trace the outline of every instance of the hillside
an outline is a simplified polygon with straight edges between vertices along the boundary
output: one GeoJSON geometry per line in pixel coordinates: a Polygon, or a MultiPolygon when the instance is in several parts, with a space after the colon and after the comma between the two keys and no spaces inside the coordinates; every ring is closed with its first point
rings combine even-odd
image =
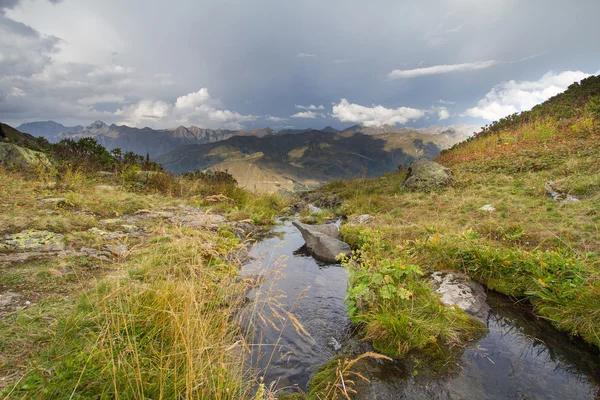
{"type": "MultiPolygon", "coordinates": [[[[453,171],[454,181],[450,186],[426,192],[402,188],[407,172],[401,171],[378,178],[333,182],[308,196],[325,204],[338,204],[334,211],[355,220],[358,215],[369,214],[365,224],[344,225],[343,235],[361,254],[360,267],[354,267],[349,293],[362,293],[363,287],[356,286],[391,262],[400,262],[428,275],[437,270],[451,270],[464,273],[494,290],[520,301],[527,300],[534,313],[569,334],[600,347],[600,296],[600,132],[600,77],[594,76],[572,85],[566,91],[527,112],[505,118],[484,129],[470,140],[443,152],[435,160],[453,171]]],[[[413,314],[413,307],[419,308],[425,298],[413,297],[410,305],[400,297],[390,300],[375,294],[349,306],[365,328],[365,337],[375,340],[376,349],[389,353],[407,350],[394,347],[398,340],[409,340],[408,348],[426,348],[430,339],[422,332],[436,332],[433,337],[444,338],[443,330],[435,330],[444,322],[435,315],[421,316],[413,314]],[[394,315],[388,314],[391,300],[395,306],[394,315]]],[[[415,274],[413,284],[423,280],[415,274]]]]}
{"type": "Polygon", "coordinates": [[[199,169],[204,170],[226,170],[234,176],[242,186],[251,189],[271,190],[284,189],[290,190],[313,187],[323,183],[338,179],[349,179],[359,177],[374,177],[396,170],[399,165],[405,166],[416,157],[434,158],[440,151],[466,138],[465,134],[455,133],[425,133],[416,129],[383,127],[378,130],[369,127],[365,130],[370,134],[363,134],[360,127],[353,127],[341,132],[332,129],[299,131],[288,131],[284,134],[270,135],[261,138],[236,136],[220,142],[210,144],[184,147],[156,158],[167,170],[178,173],[199,169]],[[255,170],[256,174],[248,173],[255,170]]]}

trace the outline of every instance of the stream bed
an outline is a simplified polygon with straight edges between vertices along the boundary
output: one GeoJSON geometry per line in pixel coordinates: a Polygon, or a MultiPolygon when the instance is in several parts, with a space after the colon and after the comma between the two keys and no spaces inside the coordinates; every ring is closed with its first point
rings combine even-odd
{"type": "MultiPolygon", "coordinates": [[[[466,349],[451,372],[441,377],[432,378],[425,372],[416,374],[413,366],[402,360],[390,362],[370,362],[365,370],[371,383],[358,386],[358,399],[600,399],[600,358],[596,349],[582,342],[573,340],[544,321],[534,317],[526,306],[520,307],[505,296],[489,291],[488,300],[491,310],[487,319],[488,333],[476,343],[466,349]]],[[[337,355],[348,353],[353,357],[368,349],[368,344],[360,344],[345,310],[344,301],[348,276],[347,271],[339,265],[322,263],[312,258],[306,251],[301,233],[288,221],[273,229],[273,236],[262,240],[254,246],[251,252],[252,261],[243,267],[242,274],[263,276],[262,283],[248,294],[252,309],[249,315],[255,328],[251,364],[268,385],[274,382],[274,387],[306,390],[309,379],[322,365],[337,355]]]]}

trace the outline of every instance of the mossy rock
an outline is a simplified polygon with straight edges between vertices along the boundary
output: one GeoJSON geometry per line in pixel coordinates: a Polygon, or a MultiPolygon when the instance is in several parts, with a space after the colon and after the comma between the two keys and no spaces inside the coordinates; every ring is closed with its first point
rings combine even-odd
{"type": "Polygon", "coordinates": [[[22,252],[43,251],[61,251],[65,249],[64,238],[62,234],[46,231],[38,231],[30,230],[10,235],[6,235],[3,245],[3,248],[22,252]]]}
{"type": "Polygon", "coordinates": [[[453,182],[453,173],[450,169],[430,160],[422,158],[416,160],[409,166],[407,175],[402,187],[418,191],[426,191],[441,187],[447,186],[453,182]]]}
{"type": "Polygon", "coordinates": [[[51,166],[51,164],[48,158],[44,153],[32,150],[9,143],[0,143],[0,164],[7,166],[12,166],[27,167],[41,165],[51,166]]]}

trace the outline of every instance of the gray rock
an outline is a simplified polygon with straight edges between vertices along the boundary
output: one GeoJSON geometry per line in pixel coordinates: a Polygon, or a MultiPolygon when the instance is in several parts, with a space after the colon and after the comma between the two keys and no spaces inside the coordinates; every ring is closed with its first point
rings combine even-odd
{"type": "Polygon", "coordinates": [[[579,203],[580,201],[579,199],[569,194],[562,190],[556,188],[556,182],[547,182],[544,186],[547,196],[551,197],[554,201],[558,201],[564,203],[579,203]]]}
{"type": "Polygon", "coordinates": [[[128,246],[123,244],[110,244],[112,245],[108,245],[104,246],[105,249],[110,252],[113,256],[123,257],[127,255],[129,250],[128,246]]]}
{"type": "Polygon", "coordinates": [[[37,252],[41,251],[45,252],[56,251],[60,251],[65,250],[64,235],[47,231],[41,231],[30,230],[5,236],[3,243],[5,248],[19,252],[37,252]]]}
{"type": "Polygon", "coordinates": [[[338,226],[334,224],[314,225],[308,225],[295,221],[292,223],[301,233],[306,243],[308,251],[317,259],[326,262],[333,263],[337,262],[337,257],[341,254],[349,257],[351,253],[350,245],[340,240],[339,230],[338,226]]]}
{"type": "Polygon", "coordinates": [[[5,293],[0,293],[0,310],[3,309],[13,306],[19,303],[21,299],[21,295],[11,292],[3,292],[5,293]]]}
{"type": "Polygon", "coordinates": [[[414,190],[428,190],[449,185],[453,180],[453,174],[450,169],[430,160],[424,158],[420,158],[412,162],[409,167],[407,175],[402,187],[414,190]]]}
{"type": "Polygon", "coordinates": [[[480,210],[478,211],[493,212],[497,209],[490,204],[487,204],[478,209],[480,210]]]}
{"type": "Polygon", "coordinates": [[[442,303],[448,305],[456,305],[466,313],[484,322],[489,314],[489,306],[486,301],[486,295],[483,286],[470,279],[468,276],[454,272],[438,271],[431,275],[433,285],[436,287],[435,293],[440,294],[442,303]]]}
{"type": "Polygon", "coordinates": [[[50,166],[51,164],[48,158],[44,153],[32,150],[10,143],[0,142],[0,165],[27,167],[43,164],[42,165],[50,166]]]}

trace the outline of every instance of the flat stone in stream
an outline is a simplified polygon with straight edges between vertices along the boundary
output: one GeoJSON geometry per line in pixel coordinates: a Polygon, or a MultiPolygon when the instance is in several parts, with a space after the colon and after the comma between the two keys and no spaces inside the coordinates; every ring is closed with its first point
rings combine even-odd
{"type": "Polygon", "coordinates": [[[295,221],[292,223],[301,233],[306,243],[308,251],[318,260],[330,263],[336,263],[338,255],[342,254],[348,257],[351,255],[351,250],[348,244],[340,240],[339,228],[334,224],[308,225],[295,221]]]}

